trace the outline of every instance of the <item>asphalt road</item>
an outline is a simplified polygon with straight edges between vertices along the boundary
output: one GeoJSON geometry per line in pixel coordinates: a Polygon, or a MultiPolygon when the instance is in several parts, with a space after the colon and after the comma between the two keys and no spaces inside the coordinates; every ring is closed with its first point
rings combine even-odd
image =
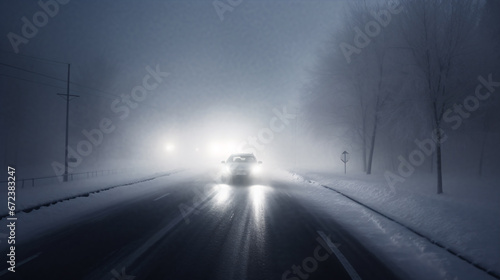
{"type": "MultiPolygon", "coordinates": [[[[171,183],[169,177],[158,178],[155,183],[162,186],[152,191],[145,190],[142,195],[111,205],[107,209],[98,211],[77,222],[60,227],[17,247],[18,266],[16,273],[6,272],[1,279],[112,279],[116,280],[163,279],[173,280],[190,279],[351,279],[397,279],[391,271],[375,256],[370,253],[348,232],[335,221],[335,213],[313,213],[305,203],[293,194],[305,186],[288,181],[274,180],[227,185],[215,184],[212,177],[205,173],[195,177],[171,183]]],[[[8,266],[1,263],[0,271],[4,271],[8,266]]]]}

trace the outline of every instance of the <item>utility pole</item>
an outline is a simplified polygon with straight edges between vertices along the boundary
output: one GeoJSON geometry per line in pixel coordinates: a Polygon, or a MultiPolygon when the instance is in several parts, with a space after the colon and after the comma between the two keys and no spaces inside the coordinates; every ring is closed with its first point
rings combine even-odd
{"type": "MultiPolygon", "coordinates": [[[[71,97],[80,97],[77,95],[70,95],[70,74],[71,64],[59,61],[53,60],[37,57],[11,53],[0,50],[0,52],[11,54],[16,56],[20,56],[41,61],[58,64],[67,65],[67,87],[66,94],[60,93],[56,94],[66,99],[66,121],[65,144],[65,169],[63,178],[65,182],[68,181],[68,164],[69,160],[68,155],[69,133],[69,102],[71,97]]],[[[32,74],[37,74],[43,76],[47,78],[63,81],[61,79],[38,72],[7,64],[3,63],[0,63],[4,66],[10,67],[19,70],[31,73],[32,74]]],[[[25,80],[32,83],[37,81],[25,80]]],[[[16,78],[15,76],[11,78],[16,78]]]]}
{"type": "Polygon", "coordinates": [[[69,105],[70,97],[80,97],[77,95],[70,95],[70,69],[71,64],[68,63],[67,76],[67,89],[66,94],[59,94],[57,95],[64,96],[65,96],[66,100],[66,120],[65,141],[65,167],[63,181],[66,182],[68,181],[68,156],[69,124],[69,105]]]}

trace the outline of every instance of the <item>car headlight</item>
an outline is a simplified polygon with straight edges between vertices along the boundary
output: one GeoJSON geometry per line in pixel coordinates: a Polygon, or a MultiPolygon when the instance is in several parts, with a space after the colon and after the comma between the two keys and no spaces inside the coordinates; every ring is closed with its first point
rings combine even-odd
{"type": "Polygon", "coordinates": [[[229,166],[225,166],[224,171],[227,173],[231,173],[231,170],[229,166]]]}
{"type": "Polygon", "coordinates": [[[253,166],[251,171],[252,171],[253,174],[260,173],[261,171],[261,166],[257,165],[255,166],[253,166]]]}

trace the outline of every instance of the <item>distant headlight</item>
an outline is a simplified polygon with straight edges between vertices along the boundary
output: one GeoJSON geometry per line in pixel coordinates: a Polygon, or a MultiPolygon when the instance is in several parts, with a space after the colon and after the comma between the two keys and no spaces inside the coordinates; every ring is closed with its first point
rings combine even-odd
{"type": "Polygon", "coordinates": [[[168,142],[165,146],[166,151],[169,152],[173,152],[175,150],[175,146],[173,144],[169,143],[168,142]]]}
{"type": "Polygon", "coordinates": [[[227,173],[231,173],[231,170],[229,166],[225,166],[224,169],[225,172],[227,173]]]}

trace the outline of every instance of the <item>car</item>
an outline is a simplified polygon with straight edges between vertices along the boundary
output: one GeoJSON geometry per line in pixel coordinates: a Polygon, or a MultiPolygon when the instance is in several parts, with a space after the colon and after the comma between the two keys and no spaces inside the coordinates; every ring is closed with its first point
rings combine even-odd
{"type": "Polygon", "coordinates": [[[229,158],[225,161],[220,161],[224,166],[221,178],[223,182],[231,182],[247,180],[247,181],[256,177],[260,172],[262,161],[257,161],[255,155],[251,153],[237,153],[229,156],[229,158]]]}

